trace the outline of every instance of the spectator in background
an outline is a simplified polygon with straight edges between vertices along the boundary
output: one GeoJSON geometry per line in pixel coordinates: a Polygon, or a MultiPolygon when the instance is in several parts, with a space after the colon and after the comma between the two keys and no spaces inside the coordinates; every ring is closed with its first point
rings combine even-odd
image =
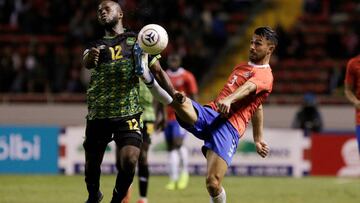
{"type": "Polygon", "coordinates": [[[86,89],[86,88],[82,82],[81,79],[81,73],[80,69],[76,68],[72,68],[70,71],[70,78],[67,83],[66,87],[66,91],[68,92],[75,93],[84,93],[86,89]]]}
{"type": "Polygon", "coordinates": [[[296,113],[292,126],[294,128],[298,128],[303,129],[304,133],[305,136],[309,136],[311,132],[320,132],[323,128],[323,124],[322,117],[317,107],[315,95],[311,93],[305,93],[304,98],[302,106],[298,112],[296,113]]]}
{"type": "Polygon", "coordinates": [[[0,92],[8,92],[10,88],[11,82],[14,79],[15,75],[16,74],[14,69],[13,68],[14,66],[12,56],[13,49],[9,46],[5,46],[7,47],[2,47],[2,50],[0,50],[0,92]]]}

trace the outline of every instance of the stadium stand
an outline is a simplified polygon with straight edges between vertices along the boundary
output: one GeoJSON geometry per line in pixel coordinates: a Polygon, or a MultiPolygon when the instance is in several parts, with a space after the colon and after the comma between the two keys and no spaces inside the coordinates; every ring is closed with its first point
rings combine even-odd
{"type": "MultiPolygon", "coordinates": [[[[95,0],[87,1],[55,0],[51,1],[37,0],[24,1],[20,0],[2,0],[0,4],[0,46],[4,48],[0,49],[0,100],[4,102],[18,102],[22,101],[39,102],[72,102],[83,102],[85,98],[83,94],[88,80],[88,72],[82,68],[81,63],[82,52],[86,42],[102,35],[96,20],[96,7],[99,1],[95,0]]],[[[247,8],[253,6],[251,1],[226,1],[222,2],[216,1],[199,1],[179,0],[175,2],[156,0],[152,1],[129,0],[125,1],[119,1],[125,12],[125,26],[131,30],[138,30],[147,23],[157,23],[166,27],[170,37],[170,42],[167,49],[163,54],[163,62],[166,62],[166,56],[171,52],[179,52],[183,57],[183,65],[194,73],[200,81],[204,73],[204,69],[210,67],[218,51],[222,49],[229,36],[233,35],[246,18],[247,8]]]]}
{"type": "Polygon", "coordinates": [[[268,99],[269,103],[280,104],[300,104],[303,94],[310,92],[317,94],[319,99],[320,104],[346,104],[347,102],[342,93],[344,75],[346,63],[349,58],[360,53],[360,25],[360,4],[353,1],[340,1],[332,0],[312,1],[308,0],[300,1],[284,1],[279,0],[266,2],[266,6],[259,10],[255,18],[250,20],[250,26],[240,34],[235,36],[241,37],[245,40],[236,40],[240,43],[231,46],[225,57],[221,58],[221,61],[228,61],[224,65],[217,69],[213,75],[220,76],[216,78],[212,76],[209,83],[214,85],[205,85],[203,97],[200,99],[205,101],[209,98],[215,97],[214,90],[221,88],[226,78],[222,77],[227,75],[231,68],[239,61],[246,59],[248,47],[242,46],[242,42],[247,42],[249,38],[249,32],[255,27],[265,24],[276,27],[280,40],[276,55],[271,65],[272,65],[275,81],[272,96],[268,99]]]}
{"type": "MultiPolygon", "coordinates": [[[[351,1],[324,0],[320,1],[300,0],[289,1],[283,0],[268,1],[262,0],[257,1],[245,0],[216,1],[188,0],[164,1],[120,0],[125,13],[125,26],[132,30],[138,30],[147,23],[157,23],[166,27],[170,37],[170,44],[163,54],[162,64],[166,66],[166,56],[172,52],[178,52],[184,57],[183,65],[194,73],[201,86],[200,101],[209,101],[221,86],[231,68],[239,61],[247,58],[247,43],[252,29],[257,26],[266,24],[277,28],[281,39],[275,59],[272,63],[275,79],[274,93],[268,103],[300,103],[303,93],[310,91],[317,94],[320,103],[341,104],[346,102],[342,95],[342,83],[347,59],[360,51],[359,3],[351,1]]],[[[58,0],[49,1],[41,0],[1,0],[0,5],[0,84],[0,101],[5,102],[83,102],[85,98],[83,94],[89,78],[88,72],[81,67],[81,58],[85,43],[96,38],[102,34],[96,21],[96,10],[97,0],[84,1],[58,0]]]]}

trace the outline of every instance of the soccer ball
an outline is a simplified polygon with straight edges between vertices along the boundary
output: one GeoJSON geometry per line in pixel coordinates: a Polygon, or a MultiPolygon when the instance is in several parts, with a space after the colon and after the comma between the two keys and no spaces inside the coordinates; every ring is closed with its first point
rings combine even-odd
{"type": "Polygon", "coordinates": [[[148,24],[141,29],[138,35],[138,41],[139,45],[143,50],[145,52],[149,54],[154,55],[161,53],[166,47],[168,43],[168,36],[166,31],[162,26],[155,24],[148,24]]]}

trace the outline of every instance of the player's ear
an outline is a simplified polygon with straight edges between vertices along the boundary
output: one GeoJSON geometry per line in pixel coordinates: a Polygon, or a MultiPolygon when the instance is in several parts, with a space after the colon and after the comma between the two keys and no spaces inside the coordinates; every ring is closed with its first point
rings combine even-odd
{"type": "Polygon", "coordinates": [[[268,52],[269,50],[269,54],[272,54],[273,53],[275,49],[275,45],[274,44],[270,44],[269,47],[268,52]]]}
{"type": "Polygon", "coordinates": [[[122,19],[123,18],[123,14],[124,13],[120,12],[119,12],[118,16],[119,14],[119,19],[122,19]]]}

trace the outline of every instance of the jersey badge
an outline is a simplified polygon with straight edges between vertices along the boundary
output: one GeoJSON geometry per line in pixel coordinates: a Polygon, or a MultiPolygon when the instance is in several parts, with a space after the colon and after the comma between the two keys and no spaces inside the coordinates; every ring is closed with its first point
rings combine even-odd
{"type": "Polygon", "coordinates": [[[126,44],[130,46],[134,45],[136,40],[136,38],[132,37],[128,37],[126,40],[126,44]]]}

